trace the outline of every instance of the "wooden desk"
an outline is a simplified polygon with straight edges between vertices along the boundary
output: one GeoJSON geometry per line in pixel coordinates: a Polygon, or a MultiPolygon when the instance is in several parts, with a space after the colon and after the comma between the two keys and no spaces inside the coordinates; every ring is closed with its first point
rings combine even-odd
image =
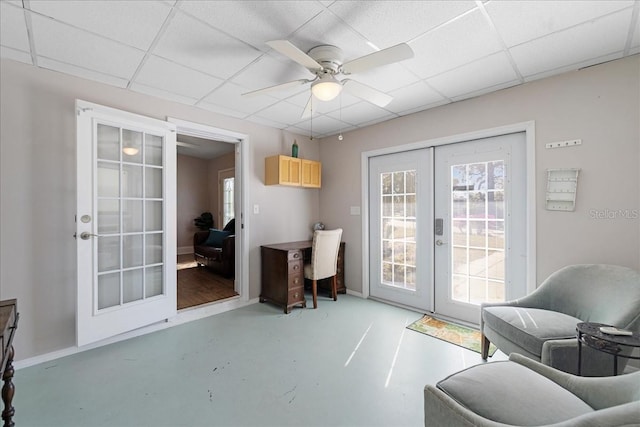
{"type": "MultiPolygon", "coordinates": [[[[312,241],[300,241],[261,246],[261,292],[259,302],[269,301],[283,307],[286,314],[290,313],[292,307],[298,305],[306,306],[304,291],[304,263],[311,260],[312,241]]],[[[346,293],[346,287],[344,283],[344,257],[345,243],[341,241],[337,264],[337,287],[338,293],[346,293]]],[[[323,289],[331,289],[330,279],[318,280],[318,288],[323,289]]]]}
{"type": "Polygon", "coordinates": [[[2,358],[2,362],[0,366],[4,383],[1,393],[4,406],[2,413],[2,418],[4,421],[4,427],[10,427],[14,426],[12,419],[15,412],[12,403],[15,388],[12,382],[14,372],[13,361],[14,355],[13,340],[17,327],[19,316],[17,312],[17,303],[15,299],[10,300],[0,301],[0,335],[2,358]]]}

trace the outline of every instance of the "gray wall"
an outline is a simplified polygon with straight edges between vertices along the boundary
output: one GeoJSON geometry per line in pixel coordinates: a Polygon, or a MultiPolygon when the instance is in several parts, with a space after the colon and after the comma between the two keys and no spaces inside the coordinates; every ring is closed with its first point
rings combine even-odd
{"type": "Polygon", "coordinates": [[[0,298],[18,298],[21,317],[20,330],[16,338],[17,360],[27,358],[75,345],[76,265],[75,232],[75,121],[74,102],[77,98],[160,119],[169,116],[249,134],[249,206],[244,209],[250,220],[249,239],[250,298],[259,295],[260,244],[309,238],[311,223],[321,220],[330,227],[344,227],[347,246],[346,285],[352,290],[361,292],[361,217],[349,215],[349,206],[361,206],[360,153],[381,147],[436,138],[531,120],[536,120],[537,277],[539,282],[560,266],[581,262],[605,262],[640,268],[640,221],[636,218],[592,219],[591,210],[639,209],[640,124],[639,56],[616,61],[415,114],[345,134],[344,142],[332,137],[318,142],[277,130],[171,102],[10,61],[0,60],[0,298]],[[263,185],[264,157],[289,152],[294,136],[301,145],[302,157],[323,161],[323,190],[310,190],[263,185]],[[546,212],[544,208],[545,168],[581,167],[576,212],[546,212]],[[581,138],[584,144],[577,148],[545,150],[544,143],[573,138],[581,138]],[[252,215],[254,203],[260,205],[260,214],[252,215]]]}
{"type": "Polygon", "coordinates": [[[537,248],[537,284],[563,265],[578,263],[610,263],[640,269],[640,220],[637,213],[640,207],[640,57],[636,56],[530,83],[403,117],[344,134],[344,141],[338,141],[335,137],[322,140],[323,187],[320,200],[321,218],[329,225],[343,227],[346,244],[345,282],[350,289],[360,292],[362,288],[362,241],[361,216],[349,216],[350,206],[361,206],[361,153],[379,148],[427,140],[528,121],[535,121],[537,248]],[[581,168],[575,212],[545,211],[546,171],[550,168],[581,168]],[[545,143],[582,138],[582,145],[571,148],[545,149],[545,143]],[[616,213],[620,209],[630,211],[632,218],[626,218],[616,213]],[[605,219],[594,219],[594,213],[610,217],[605,219]]]}
{"type": "Polygon", "coordinates": [[[307,239],[319,209],[319,190],[270,186],[263,186],[264,158],[276,154],[287,154],[295,137],[301,147],[301,153],[305,158],[319,160],[319,143],[302,136],[224,116],[203,110],[7,60],[0,60],[0,299],[17,298],[21,316],[19,332],[16,337],[16,359],[19,360],[75,346],[76,280],[76,245],[74,240],[76,196],[75,157],[76,146],[75,99],[80,99],[159,119],[169,116],[243,133],[249,136],[249,206],[246,213],[250,222],[249,239],[249,276],[250,298],[258,298],[260,283],[260,244],[307,239]],[[258,216],[252,213],[254,203],[261,207],[258,216]]]}

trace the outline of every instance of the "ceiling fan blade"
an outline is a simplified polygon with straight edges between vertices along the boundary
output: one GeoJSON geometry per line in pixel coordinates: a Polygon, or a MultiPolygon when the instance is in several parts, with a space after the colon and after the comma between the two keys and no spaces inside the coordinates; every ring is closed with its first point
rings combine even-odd
{"type": "Polygon", "coordinates": [[[305,79],[301,79],[299,80],[291,81],[289,82],[264,88],[248,92],[242,94],[242,96],[246,96],[249,97],[263,94],[268,93],[274,91],[281,90],[309,83],[313,80],[305,79]]]}
{"type": "Polygon", "coordinates": [[[344,90],[351,94],[374,104],[380,107],[384,107],[390,103],[394,98],[371,87],[353,80],[346,79],[342,81],[344,90]]]}
{"type": "Polygon", "coordinates": [[[313,95],[310,95],[309,99],[301,116],[301,119],[307,119],[311,117],[313,112],[312,109],[312,103],[313,95]]]}
{"type": "Polygon", "coordinates": [[[265,43],[275,50],[286,56],[292,60],[302,65],[312,71],[317,71],[323,69],[322,65],[317,62],[316,61],[287,40],[276,40],[265,43]]]}
{"type": "Polygon", "coordinates": [[[397,45],[366,55],[343,64],[342,71],[345,74],[353,74],[369,70],[381,66],[390,64],[412,58],[415,55],[409,44],[402,43],[397,45]]]}

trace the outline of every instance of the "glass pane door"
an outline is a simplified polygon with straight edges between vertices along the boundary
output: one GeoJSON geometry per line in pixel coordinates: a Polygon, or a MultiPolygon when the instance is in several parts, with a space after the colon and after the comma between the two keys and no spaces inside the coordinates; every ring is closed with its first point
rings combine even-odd
{"type": "Polygon", "coordinates": [[[162,224],[163,200],[163,136],[102,123],[98,123],[96,130],[96,163],[97,211],[96,221],[97,231],[97,276],[94,309],[100,311],[135,303],[164,293],[163,272],[163,229],[162,224]]]}

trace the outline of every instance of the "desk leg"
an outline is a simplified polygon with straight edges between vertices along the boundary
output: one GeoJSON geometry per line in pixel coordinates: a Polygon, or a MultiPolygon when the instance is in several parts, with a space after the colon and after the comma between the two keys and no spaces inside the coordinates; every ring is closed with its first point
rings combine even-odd
{"type": "Polygon", "coordinates": [[[581,363],[582,343],[582,333],[578,332],[577,341],[578,339],[577,345],[578,343],[578,356],[577,375],[580,376],[581,374],[581,363]]]}
{"type": "Polygon", "coordinates": [[[15,425],[12,419],[15,413],[15,409],[12,405],[15,387],[12,381],[14,373],[14,368],[12,364],[14,356],[14,348],[12,344],[8,350],[8,356],[5,370],[3,374],[3,378],[4,383],[1,394],[4,405],[4,409],[2,413],[2,418],[4,421],[4,427],[12,427],[15,425]]]}

